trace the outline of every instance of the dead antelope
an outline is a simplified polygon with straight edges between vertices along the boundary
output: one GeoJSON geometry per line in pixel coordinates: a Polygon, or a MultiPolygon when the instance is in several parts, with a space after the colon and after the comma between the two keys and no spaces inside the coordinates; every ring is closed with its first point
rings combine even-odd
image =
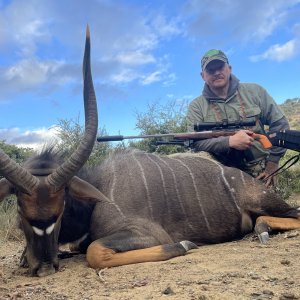
{"type": "Polygon", "coordinates": [[[25,163],[22,168],[0,150],[0,172],[5,178],[0,181],[0,200],[10,194],[16,194],[18,201],[18,212],[26,240],[26,248],[25,257],[32,275],[44,276],[54,273],[58,268],[58,245],[80,240],[79,248],[81,252],[85,252],[89,265],[94,268],[110,267],[142,262],[166,260],[183,254],[199,245],[225,242],[240,238],[252,231],[254,227],[262,242],[266,242],[271,229],[286,230],[300,228],[300,212],[286,203],[277,195],[266,189],[264,185],[237,169],[223,166],[215,161],[198,155],[160,156],[133,150],[129,150],[113,154],[102,164],[91,169],[82,168],[91,152],[97,134],[97,109],[90,68],[90,50],[89,31],[87,35],[83,67],[84,79],[84,94],[86,125],[85,135],[79,147],[65,163],[57,152],[50,148],[25,163]]]}

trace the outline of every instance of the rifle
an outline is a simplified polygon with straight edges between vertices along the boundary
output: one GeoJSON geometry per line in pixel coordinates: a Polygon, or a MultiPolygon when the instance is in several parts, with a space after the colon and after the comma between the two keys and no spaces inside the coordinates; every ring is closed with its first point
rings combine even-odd
{"type": "MultiPolygon", "coordinates": [[[[161,138],[173,138],[168,141],[156,141],[156,145],[179,145],[187,147],[190,147],[195,141],[204,139],[208,139],[223,136],[231,136],[235,134],[238,130],[222,130],[216,131],[211,130],[207,131],[197,132],[177,133],[159,134],[150,135],[128,136],[119,135],[111,136],[102,136],[97,138],[97,141],[100,142],[121,141],[129,139],[161,138]]],[[[251,135],[256,141],[257,139],[266,150],[272,147],[271,143],[267,136],[261,134],[251,133],[251,135]]]]}
{"type": "MultiPolygon", "coordinates": [[[[204,123],[198,123],[194,125],[195,132],[179,133],[174,133],[158,134],[150,135],[128,136],[119,135],[111,136],[102,136],[97,138],[97,142],[121,141],[129,139],[160,138],[168,138],[168,141],[156,141],[156,145],[160,145],[164,144],[171,145],[179,145],[187,147],[191,147],[194,142],[198,140],[207,139],[223,136],[232,136],[239,130],[256,125],[256,121],[253,119],[246,121],[239,121],[231,122],[224,120],[221,122],[212,123],[208,122],[204,123]]],[[[258,134],[253,132],[249,134],[255,139],[258,140],[265,149],[269,149],[273,146],[266,135],[258,134]]]]}
{"type": "MultiPolygon", "coordinates": [[[[256,123],[256,119],[248,119],[250,120],[232,121],[224,120],[221,122],[210,122],[198,123],[194,125],[195,132],[179,133],[154,134],[152,135],[126,136],[121,135],[109,136],[102,136],[97,138],[97,142],[122,141],[128,139],[142,139],[146,138],[163,139],[169,139],[167,140],[157,140],[155,145],[179,145],[187,147],[191,147],[197,140],[207,139],[222,136],[230,136],[235,134],[238,130],[245,129],[251,129],[256,123]]],[[[283,130],[273,133],[268,133],[265,135],[255,133],[251,133],[252,137],[260,142],[265,149],[268,149],[273,146],[277,146],[288,149],[300,152],[300,131],[296,130],[283,130]]]]}

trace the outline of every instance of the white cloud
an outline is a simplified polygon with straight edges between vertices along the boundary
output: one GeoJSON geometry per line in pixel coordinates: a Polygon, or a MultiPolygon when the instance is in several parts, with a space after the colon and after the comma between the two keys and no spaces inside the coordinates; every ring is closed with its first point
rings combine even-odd
{"type": "Polygon", "coordinates": [[[155,63],[155,59],[153,55],[136,51],[134,52],[121,53],[116,56],[116,60],[123,64],[130,65],[143,65],[151,63],[155,63]]]}
{"type": "Polygon", "coordinates": [[[175,73],[171,73],[169,74],[164,78],[163,85],[165,86],[169,86],[174,84],[177,79],[177,77],[175,73]]]}
{"type": "Polygon", "coordinates": [[[300,0],[255,0],[251,1],[207,0],[186,0],[181,10],[176,2],[169,7],[163,4],[148,4],[136,2],[122,2],[91,0],[87,2],[82,0],[75,1],[71,0],[58,1],[44,0],[31,0],[23,1],[11,0],[0,8],[0,53],[2,60],[7,64],[0,67],[0,79],[1,99],[5,94],[14,95],[28,90],[34,92],[45,89],[44,83],[47,83],[47,92],[51,94],[52,88],[66,83],[80,80],[80,72],[85,26],[87,22],[90,24],[92,41],[92,59],[94,80],[116,86],[128,83],[147,85],[156,82],[166,85],[173,84],[177,77],[173,70],[173,65],[161,66],[164,55],[167,51],[172,51],[173,38],[188,36],[204,44],[213,43],[217,47],[227,43],[232,47],[238,42],[258,42],[270,37],[279,26],[285,24],[293,7],[300,0]]]}
{"type": "Polygon", "coordinates": [[[167,58],[164,58],[165,64],[161,63],[163,62],[158,63],[152,67],[153,70],[146,73],[145,71],[141,72],[132,68],[123,69],[119,72],[111,76],[111,81],[123,84],[129,83],[133,81],[137,81],[143,85],[149,85],[157,82],[161,82],[163,86],[169,86],[173,84],[177,79],[176,73],[168,73],[168,67],[167,58]]]}
{"type": "Polygon", "coordinates": [[[47,1],[44,2],[44,6],[39,4],[37,1],[33,0],[27,2],[19,1],[13,1],[9,2],[1,9],[0,14],[2,36],[0,43],[9,47],[11,44],[14,48],[14,53],[18,53],[19,57],[33,55],[36,51],[38,42],[42,42],[49,41],[50,36],[49,29],[49,18],[47,15],[47,1]]]}
{"type": "Polygon", "coordinates": [[[48,39],[48,35],[45,31],[44,33],[44,28],[46,24],[41,20],[36,19],[32,21],[30,21],[22,26],[19,31],[16,32],[14,36],[15,41],[20,45],[19,55],[25,57],[31,56],[35,54],[37,49],[37,42],[44,39],[48,39]]]}
{"type": "Polygon", "coordinates": [[[0,101],[6,102],[9,98],[11,102],[16,95],[29,92],[38,95],[48,95],[54,92],[59,87],[71,83],[81,83],[81,74],[79,65],[66,64],[64,61],[59,61],[55,60],[51,61],[47,60],[40,60],[33,58],[21,60],[7,67],[0,67],[0,88],[1,92],[0,97],[0,101]]]}
{"type": "Polygon", "coordinates": [[[162,77],[162,72],[160,71],[156,71],[154,72],[153,72],[145,76],[143,76],[142,80],[141,78],[141,83],[144,85],[148,85],[153,83],[156,82],[160,81],[162,77]]]}
{"type": "Polygon", "coordinates": [[[109,82],[110,78],[114,79],[114,84],[135,82],[140,83],[136,79],[142,77],[148,70],[150,64],[152,69],[159,68],[157,64],[160,55],[157,51],[164,39],[169,39],[181,33],[177,18],[167,18],[161,11],[151,8],[148,12],[145,4],[135,5],[124,2],[118,3],[92,0],[88,2],[66,0],[59,2],[49,0],[39,1],[35,0],[21,1],[12,0],[2,7],[0,11],[0,53],[11,64],[0,67],[0,77],[2,94],[1,98],[8,98],[2,95],[16,95],[24,90],[31,90],[35,92],[39,89],[44,89],[43,84],[47,83],[49,93],[56,84],[65,83],[65,80],[79,80],[80,72],[69,72],[70,68],[74,70],[74,64],[80,69],[83,43],[84,32],[87,19],[90,25],[92,41],[92,57],[100,64],[105,60],[105,69],[98,68],[93,61],[94,80],[97,80],[97,76],[101,75],[101,82],[109,82]],[[63,61],[65,66],[59,65],[63,61]],[[72,6],[72,13],[69,12],[72,6]]]}
{"type": "Polygon", "coordinates": [[[181,22],[177,19],[173,19],[169,21],[168,22],[166,18],[164,15],[160,14],[161,15],[156,15],[154,19],[152,21],[152,25],[155,30],[156,30],[158,35],[164,37],[170,38],[172,36],[182,34],[182,24],[178,24],[181,22]]]}
{"type": "Polygon", "coordinates": [[[43,145],[47,143],[59,139],[56,137],[57,129],[55,126],[48,128],[41,128],[30,130],[23,131],[19,128],[0,129],[0,140],[4,140],[6,143],[15,145],[20,147],[38,149],[42,149],[43,145]]]}
{"type": "Polygon", "coordinates": [[[16,64],[11,66],[3,72],[3,78],[8,81],[12,81],[16,84],[20,84],[26,86],[35,86],[47,82],[50,76],[56,72],[64,63],[57,61],[39,61],[35,59],[25,59],[20,61],[16,64]]]}
{"type": "Polygon", "coordinates": [[[111,76],[111,80],[118,83],[127,83],[135,80],[140,76],[138,73],[131,69],[122,69],[122,71],[111,76]]]}
{"type": "Polygon", "coordinates": [[[182,12],[185,18],[190,20],[187,26],[187,33],[191,38],[201,36],[203,40],[213,42],[218,45],[222,45],[233,41],[241,43],[253,42],[258,43],[271,36],[273,32],[288,21],[291,16],[290,12],[293,7],[299,3],[299,0],[264,0],[240,1],[218,0],[213,1],[209,0],[204,0],[200,1],[194,0],[190,0],[186,2],[182,12]]]}
{"type": "Polygon", "coordinates": [[[297,53],[297,49],[296,45],[297,43],[295,39],[293,39],[282,45],[278,44],[273,45],[267,50],[264,53],[250,57],[251,60],[255,62],[263,60],[271,60],[279,62],[285,61],[290,59],[294,57],[297,53]]]}

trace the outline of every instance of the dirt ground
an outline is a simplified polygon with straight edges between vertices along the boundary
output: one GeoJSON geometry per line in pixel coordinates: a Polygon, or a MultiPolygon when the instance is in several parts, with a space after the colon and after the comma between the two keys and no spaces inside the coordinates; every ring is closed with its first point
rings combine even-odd
{"type": "MultiPolygon", "coordinates": [[[[91,299],[192,299],[198,300],[215,299],[300,299],[300,229],[288,232],[272,235],[268,245],[261,245],[255,235],[249,235],[242,240],[216,245],[203,246],[184,256],[167,261],[151,263],[144,263],[105,269],[100,272],[95,271],[87,266],[84,255],[80,255],[60,261],[60,270],[55,274],[44,278],[28,277],[27,270],[17,266],[24,246],[21,242],[0,242],[0,299],[91,299]]],[[[300,204],[300,194],[295,200],[300,204]]]]}

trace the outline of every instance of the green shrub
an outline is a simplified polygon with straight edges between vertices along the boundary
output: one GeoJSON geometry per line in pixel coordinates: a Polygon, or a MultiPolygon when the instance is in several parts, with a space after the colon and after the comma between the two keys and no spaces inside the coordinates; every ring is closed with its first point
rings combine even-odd
{"type": "MultiPolygon", "coordinates": [[[[299,161],[278,175],[279,177],[279,183],[278,188],[281,195],[286,199],[292,195],[293,194],[300,194],[300,159],[299,161]]],[[[280,164],[282,165],[295,155],[300,155],[300,153],[290,150],[288,150],[286,154],[283,159],[282,159],[280,164]]]]}
{"type": "MultiPolygon", "coordinates": [[[[59,120],[59,122],[56,127],[56,135],[59,139],[59,141],[56,145],[57,149],[63,153],[64,157],[69,158],[71,155],[79,145],[82,140],[84,133],[84,126],[80,125],[79,120],[79,116],[76,120],[70,119],[72,120],[67,120],[63,119],[59,120]]],[[[85,163],[89,166],[95,165],[103,161],[111,150],[111,146],[110,143],[99,143],[95,142],[92,153],[91,153],[87,162],[85,163]]],[[[103,128],[98,130],[98,136],[107,135],[106,130],[103,128]]]]}
{"type": "MultiPolygon", "coordinates": [[[[187,101],[178,101],[170,100],[164,106],[156,102],[149,103],[146,112],[135,112],[136,120],[136,129],[140,130],[140,135],[149,135],[173,133],[181,133],[187,131],[186,113],[188,104],[187,101]]],[[[164,139],[163,137],[158,139],[146,139],[130,141],[128,144],[129,147],[136,148],[148,152],[155,152],[161,154],[171,154],[188,151],[187,149],[178,145],[164,145],[156,146],[156,140],[167,141],[171,138],[164,139]]]]}

